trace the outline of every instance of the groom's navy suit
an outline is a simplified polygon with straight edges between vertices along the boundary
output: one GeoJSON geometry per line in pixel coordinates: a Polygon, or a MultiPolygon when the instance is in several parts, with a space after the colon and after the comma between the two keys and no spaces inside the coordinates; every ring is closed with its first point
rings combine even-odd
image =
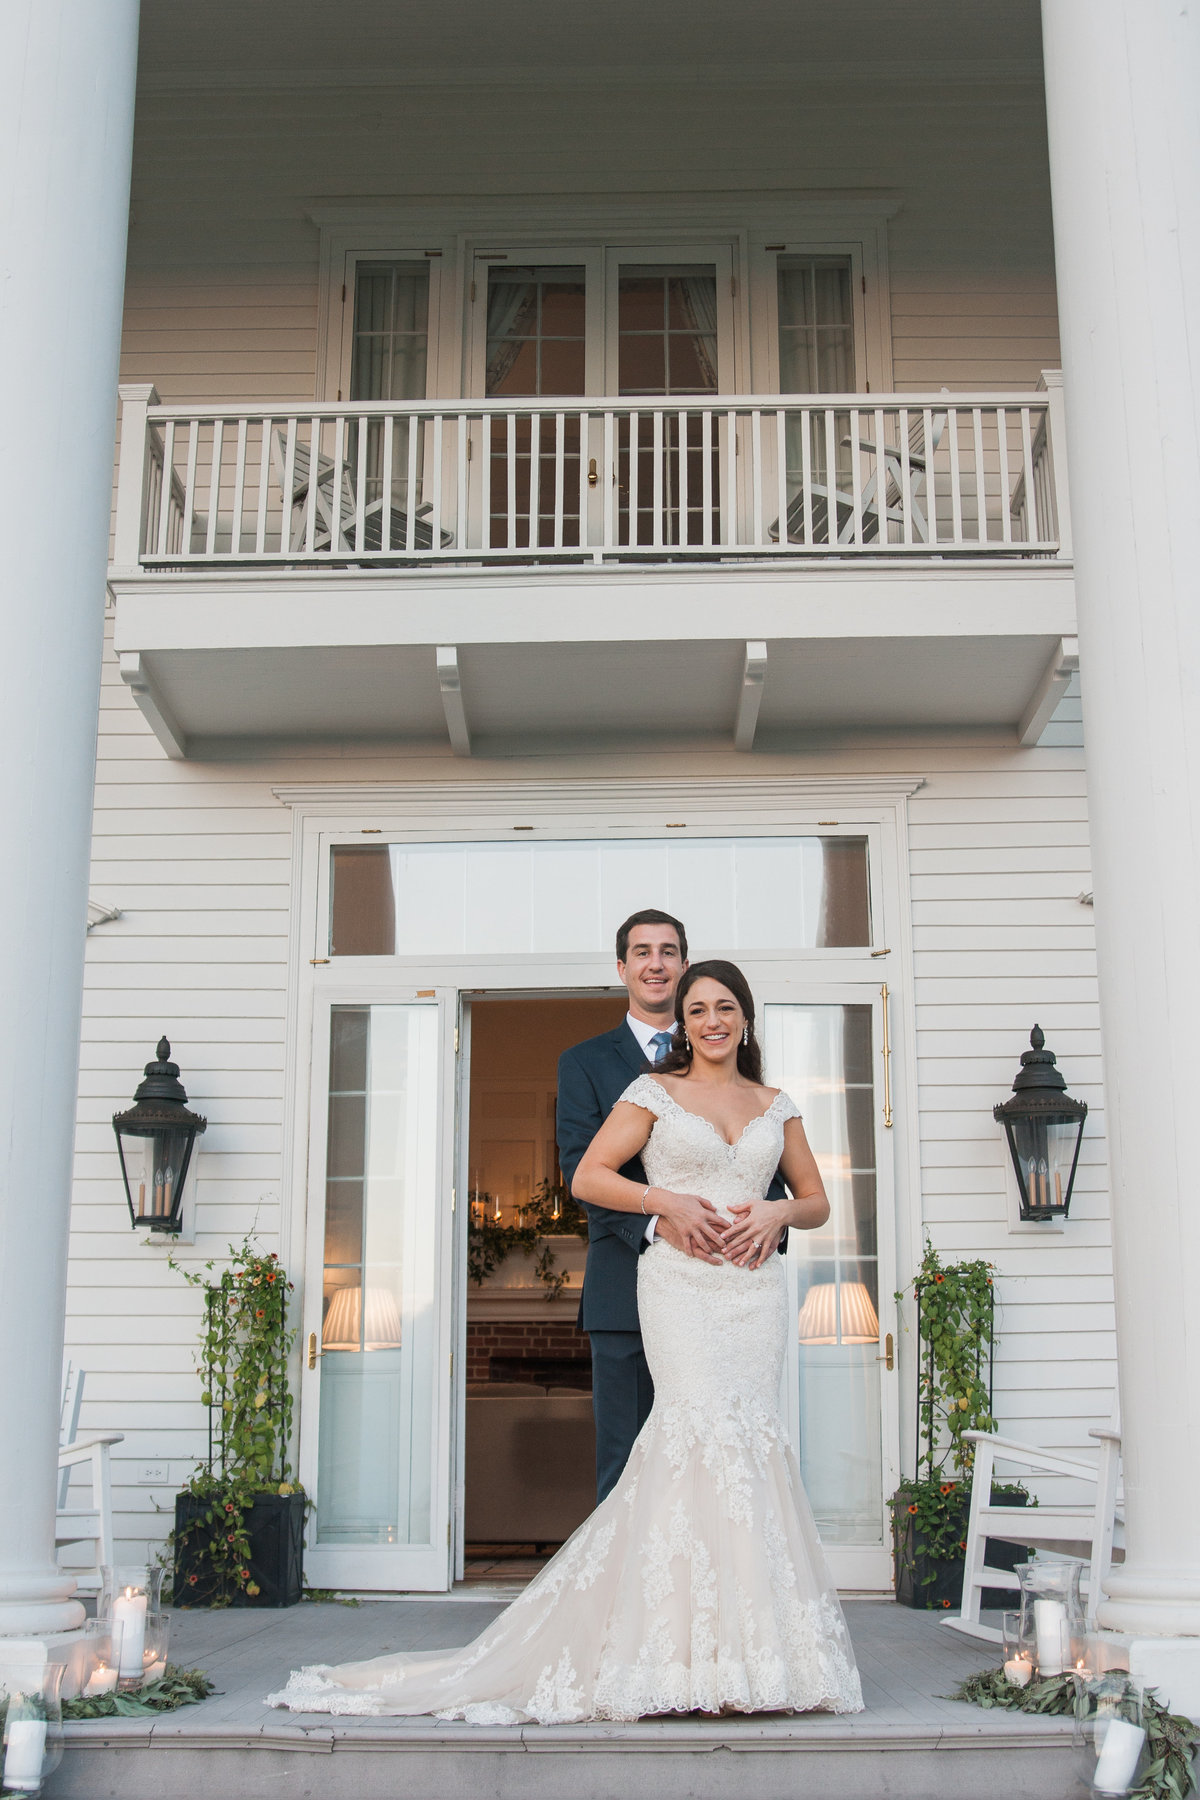
{"type": "MultiPolygon", "coordinates": [[[[637,1304],[637,1257],[646,1247],[647,1220],[641,1214],[612,1211],[582,1202],[588,1215],[589,1243],[578,1325],[589,1333],[592,1352],[598,1503],[617,1482],[653,1402],[653,1387],[642,1347],[637,1304]]],[[[627,1021],[562,1053],[558,1063],[557,1136],[560,1165],[569,1190],[585,1150],[623,1092],[638,1075],[652,1068],[627,1021]]],[[[620,1174],[644,1186],[647,1180],[639,1157],[622,1166],[620,1174]]],[[[776,1174],[766,1198],[781,1199],[786,1191],[776,1174]]]]}

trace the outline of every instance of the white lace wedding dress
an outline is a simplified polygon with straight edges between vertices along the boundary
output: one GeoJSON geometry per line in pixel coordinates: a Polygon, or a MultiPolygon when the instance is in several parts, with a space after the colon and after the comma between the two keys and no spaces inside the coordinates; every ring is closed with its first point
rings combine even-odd
{"type": "MultiPolygon", "coordinates": [[[[334,1714],[421,1715],[485,1724],[627,1720],[671,1712],[857,1711],[863,1704],[852,1648],[777,1405],[788,1318],[783,1259],[774,1255],[757,1271],[692,1259],[659,1240],[639,1260],[638,1301],[644,1344],[655,1387],[654,1406],[615,1489],[497,1621],[466,1649],[389,1655],[358,1663],[302,1668],[267,1704],[334,1714]]],[[[652,1076],[642,1075],[622,1095],[657,1116],[643,1159],[647,1177],[657,1187],[702,1195],[719,1208],[764,1195],[781,1155],[784,1122],[797,1111],[781,1093],[731,1147],[709,1122],[680,1106],[652,1076]]]]}

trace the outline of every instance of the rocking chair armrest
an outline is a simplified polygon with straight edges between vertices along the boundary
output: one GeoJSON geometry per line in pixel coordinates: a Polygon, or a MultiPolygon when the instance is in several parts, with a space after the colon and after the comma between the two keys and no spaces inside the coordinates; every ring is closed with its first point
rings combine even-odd
{"type": "Polygon", "coordinates": [[[1121,1432],[1108,1427],[1089,1428],[1088,1435],[1100,1442],[1111,1442],[1121,1446],[1121,1432]]]}
{"type": "MultiPolygon", "coordinates": [[[[848,436],[840,439],[841,447],[856,448],[877,456],[881,453],[878,447],[873,441],[859,439],[856,446],[854,440],[848,436]]],[[[926,456],[910,451],[908,457],[910,467],[924,470],[926,466],[926,456]]],[[[900,461],[900,447],[885,444],[882,451],[884,457],[900,461]]]]}
{"type": "Polygon", "coordinates": [[[103,1433],[77,1438],[70,1445],[64,1446],[58,1451],[58,1461],[60,1469],[89,1459],[95,1449],[124,1441],[125,1433],[103,1433]]]}

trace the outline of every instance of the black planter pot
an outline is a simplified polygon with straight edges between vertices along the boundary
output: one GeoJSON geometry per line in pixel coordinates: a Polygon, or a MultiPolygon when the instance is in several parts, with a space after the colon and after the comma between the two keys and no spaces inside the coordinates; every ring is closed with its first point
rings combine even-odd
{"type": "Polygon", "coordinates": [[[201,1607],[227,1604],[243,1607],[287,1607],[301,1601],[303,1588],[303,1531],[305,1496],[299,1492],[289,1495],[259,1494],[244,1513],[250,1544],[250,1581],[260,1589],[254,1596],[227,1582],[214,1570],[207,1549],[209,1539],[220,1529],[206,1520],[212,1503],[185,1491],[176,1495],[173,1593],[175,1605],[201,1607]],[[188,1533],[187,1542],[181,1541],[184,1532],[188,1533]]]}
{"type": "MultiPolygon", "coordinates": [[[[952,1610],[961,1607],[965,1561],[963,1553],[951,1558],[934,1557],[927,1550],[925,1533],[917,1529],[915,1521],[901,1510],[893,1510],[893,1534],[896,1602],[913,1608],[952,1610]]],[[[988,1567],[1011,1572],[1030,1555],[1023,1546],[987,1539],[984,1558],[988,1567]]],[[[1014,1590],[983,1589],[980,1602],[983,1610],[1012,1608],[1017,1603],[1014,1590]]],[[[994,1486],[992,1492],[992,1503],[1024,1507],[1029,1497],[1024,1491],[994,1486]]],[[[950,1502],[959,1523],[959,1535],[965,1538],[970,1501],[969,1489],[950,1502]]]]}

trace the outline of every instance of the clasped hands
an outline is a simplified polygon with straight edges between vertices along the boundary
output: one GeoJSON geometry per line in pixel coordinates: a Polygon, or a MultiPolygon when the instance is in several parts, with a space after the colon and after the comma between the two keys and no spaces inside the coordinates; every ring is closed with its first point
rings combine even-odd
{"type": "Polygon", "coordinates": [[[724,1219],[710,1202],[697,1195],[680,1194],[656,1188],[646,1200],[646,1210],[658,1213],[656,1233],[681,1252],[716,1265],[726,1260],[740,1267],[758,1268],[774,1253],[789,1221],[786,1203],[759,1201],[731,1205],[732,1222],[724,1219]]]}

